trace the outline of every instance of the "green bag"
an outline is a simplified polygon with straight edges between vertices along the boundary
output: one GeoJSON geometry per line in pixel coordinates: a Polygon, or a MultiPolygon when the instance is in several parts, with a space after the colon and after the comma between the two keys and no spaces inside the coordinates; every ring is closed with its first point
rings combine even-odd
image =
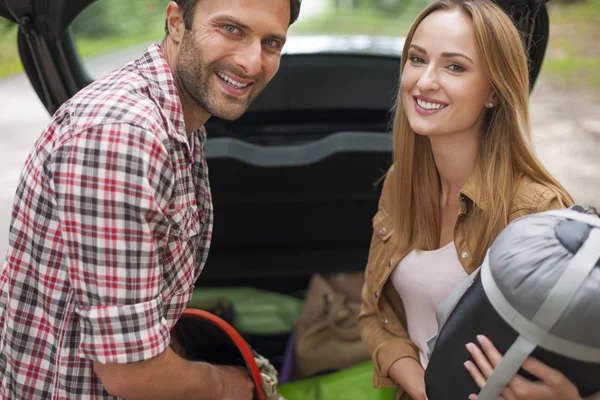
{"type": "Polygon", "coordinates": [[[214,308],[228,308],[222,305],[231,306],[233,314],[233,321],[229,321],[229,318],[223,318],[232,324],[241,334],[258,335],[274,335],[290,333],[293,329],[296,320],[302,311],[303,301],[292,296],[258,289],[251,287],[221,287],[217,288],[205,287],[195,288],[188,306],[190,308],[194,308],[213,312],[214,308]]]}
{"type": "Polygon", "coordinates": [[[281,395],[287,400],[395,400],[397,390],[393,388],[376,389],[372,387],[373,364],[370,360],[350,368],[325,375],[321,375],[311,378],[281,384],[278,388],[281,395]]]}

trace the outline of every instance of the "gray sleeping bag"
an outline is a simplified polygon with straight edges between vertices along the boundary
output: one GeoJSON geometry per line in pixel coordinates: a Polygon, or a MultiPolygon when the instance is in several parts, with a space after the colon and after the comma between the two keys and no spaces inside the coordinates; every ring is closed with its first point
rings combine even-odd
{"type": "Polygon", "coordinates": [[[533,378],[519,368],[530,354],[561,372],[578,386],[582,397],[600,392],[600,217],[582,212],[581,208],[552,211],[526,216],[512,222],[498,237],[489,250],[481,268],[451,294],[438,309],[439,334],[430,343],[431,358],[426,373],[427,396],[431,400],[466,399],[468,395],[480,391],[462,364],[471,356],[464,347],[467,342],[477,343],[475,335],[482,334],[488,336],[505,356],[479,394],[479,400],[495,400],[512,377],[517,373],[533,378]]]}

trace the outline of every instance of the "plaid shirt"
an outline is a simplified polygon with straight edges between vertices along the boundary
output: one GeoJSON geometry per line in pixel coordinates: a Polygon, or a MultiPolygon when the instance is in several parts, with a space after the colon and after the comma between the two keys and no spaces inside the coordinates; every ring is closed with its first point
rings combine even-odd
{"type": "Polygon", "coordinates": [[[141,57],[88,86],[61,107],[37,142],[24,167],[13,206],[9,248],[0,278],[0,399],[112,399],[93,370],[93,360],[103,363],[129,363],[147,360],[160,354],[169,345],[169,332],[186,306],[207,257],[212,231],[212,207],[204,149],[206,134],[202,128],[187,140],[180,103],[169,67],[158,45],[152,44],[141,57]]]}

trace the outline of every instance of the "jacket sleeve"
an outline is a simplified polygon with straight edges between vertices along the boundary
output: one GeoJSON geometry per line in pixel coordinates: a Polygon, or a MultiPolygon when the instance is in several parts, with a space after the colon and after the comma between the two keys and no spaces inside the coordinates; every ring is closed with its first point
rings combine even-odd
{"type": "MultiPolygon", "coordinates": [[[[390,294],[395,295],[400,304],[400,300],[396,293],[386,293],[389,291],[378,289],[381,285],[393,290],[390,283],[383,285],[380,281],[384,273],[381,269],[388,268],[386,257],[391,257],[395,251],[388,246],[396,246],[396,240],[383,241],[374,231],[371,243],[368,262],[365,274],[365,283],[362,290],[362,304],[358,319],[358,324],[362,338],[372,358],[375,370],[374,383],[375,387],[396,387],[397,385],[389,376],[390,367],[396,361],[405,357],[410,357],[419,361],[417,346],[409,339],[407,331],[401,321],[404,317],[396,314],[390,302],[390,294]]],[[[394,169],[390,169],[385,181],[380,201],[380,212],[389,202],[391,194],[390,184],[394,169]]]]}

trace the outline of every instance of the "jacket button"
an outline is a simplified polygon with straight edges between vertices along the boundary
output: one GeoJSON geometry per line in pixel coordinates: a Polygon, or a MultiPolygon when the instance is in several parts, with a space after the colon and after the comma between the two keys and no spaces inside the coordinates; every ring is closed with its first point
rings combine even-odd
{"type": "Polygon", "coordinates": [[[392,260],[389,260],[388,265],[388,267],[392,267],[392,260]]]}
{"type": "Polygon", "coordinates": [[[464,251],[461,253],[461,257],[464,259],[467,259],[469,256],[468,252],[464,251]]]}
{"type": "Polygon", "coordinates": [[[381,236],[382,235],[385,235],[387,233],[387,229],[384,227],[382,227],[379,232],[381,236]]]}

